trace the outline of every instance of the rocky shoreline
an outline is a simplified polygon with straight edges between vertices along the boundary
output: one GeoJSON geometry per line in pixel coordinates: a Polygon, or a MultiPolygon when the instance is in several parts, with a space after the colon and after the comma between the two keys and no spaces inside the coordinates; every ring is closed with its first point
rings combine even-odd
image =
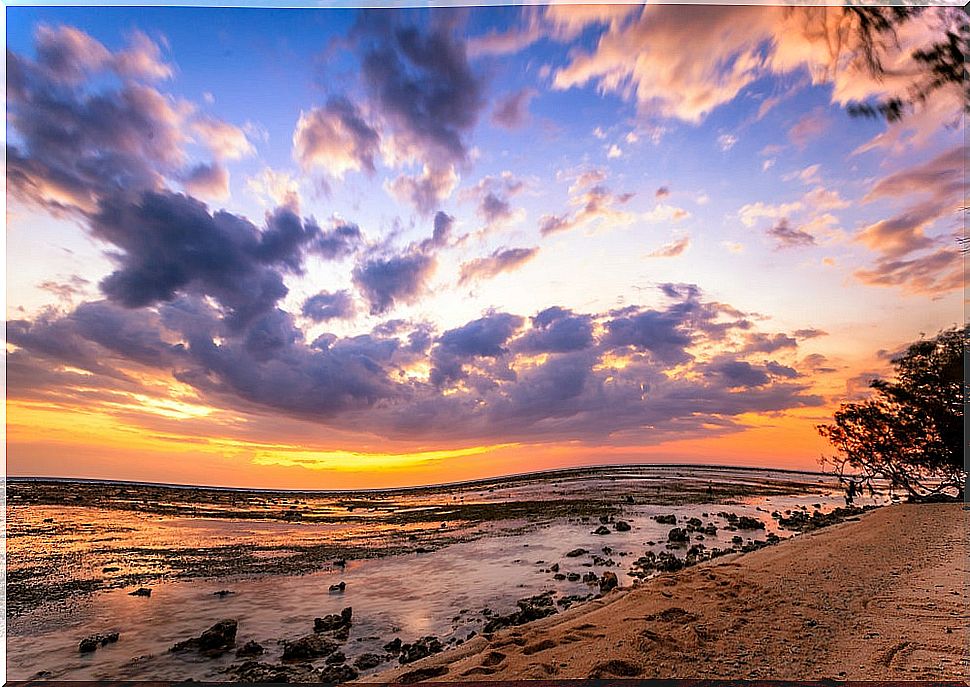
{"type": "MultiPolygon", "coordinates": [[[[579,572],[584,567],[613,568],[616,564],[612,557],[634,556],[633,552],[618,550],[606,543],[597,553],[580,547],[564,551],[559,562],[538,561],[538,572],[549,575],[552,580],[571,579],[583,582],[590,590],[585,594],[562,595],[551,590],[520,599],[512,612],[500,613],[486,607],[475,613],[463,609],[459,615],[477,615],[481,620],[480,630],[444,640],[432,635],[408,639],[397,636],[381,638],[382,651],[361,651],[357,646],[362,638],[352,635],[357,618],[352,607],[315,618],[305,633],[294,638],[278,638],[273,646],[251,640],[237,644],[238,621],[227,617],[193,637],[177,642],[168,651],[195,656],[197,660],[216,659],[230,654],[235,660],[223,670],[224,679],[243,682],[348,682],[395,665],[406,666],[457,647],[479,636],[490,642],[501,631],[522,627],[607,595],[624,586],[638,587],[659,574],[679,571],[730,554],[741,555],[779,543],[783,539],[772,532],[763,539],[747,539],[735,534],[731,548],[707,548],[703,542],[720,530],[745,533],[766,530],[765,521],[728,511],[680,520],[673,514],[657,515],[652,520],[669,527],[663,552],[656,556],[651,550],[636,559],[622,582],[613,570],[579,572]],[[270,654],[279,655],[276,660],[266,658],[270,654]]],[[[857,518],[871,508],[838,508],[829,512],[800,510],[774,511],[769,516],[790,532],[812,531],[857,518]]],[[[631,525],[611,514],[590,520],[591,534],[606,538],[612,533],[625,531],[631,525]]],[[[90,653],[109,643],[124,642],[117,632],[105,632],[80,639],[78,652],[90,653]]],[[[403,672],[394,679],[405,683],[434,678],[442,674],[435,668],[424,667],[403,672]]],[[[342,594],[347,586],[342,582],[331,585],[330,594],[342,594]]],[[[232,594],[231,589],[214,592],[219,598],[232,594]]]]}

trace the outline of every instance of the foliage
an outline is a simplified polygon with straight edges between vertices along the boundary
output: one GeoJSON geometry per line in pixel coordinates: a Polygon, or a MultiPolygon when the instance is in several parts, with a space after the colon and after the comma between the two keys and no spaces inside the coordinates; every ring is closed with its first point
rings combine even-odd
{"type": "MultiPolygon", "coordinates": [[[[965,58],[970,44],[970,22],[964,9],[942,11],[941,18],[947,27],[940,41],[926,48],[912,52],[912,59],[922,68],[905,95],[896,95],[874,103],[854,103],[847,108],[850,115],[885,119],[892,122],[901,119],[935,92],[945,87],[956,87],[962,89],[964,112],[970,112],[970,82],[967,78],[965,58]]],[[[850,6],[845,9],[857,19],[861,55],[869,72],[878,79],[888,74],[880,56],[887,41],[897,42],[897,27],[922,15],[928,8],[911,6],[875,7],[850,6]]]]}
{"type": "Polygon", "coordinates": [[[912,344],[902,356],[892,361],[895,371],[895,380],[875,380],[869,385],[874,392],[870,399],[856,403],[844,403],[834,415],[834,423],[817,427],[820,434],[831,442],[840,454],[830,459],[840,476],[854,482],[859,479],[871,486],[874,479],[886,479],[896,488],[903,488],[915,501],[946,494],[962,496],[967,475],[963,459],[963,424],[966,387],[963,369],[966,343],[970,329],[953,328],[941,332],[933,339],[922,339],[912,344]]]}

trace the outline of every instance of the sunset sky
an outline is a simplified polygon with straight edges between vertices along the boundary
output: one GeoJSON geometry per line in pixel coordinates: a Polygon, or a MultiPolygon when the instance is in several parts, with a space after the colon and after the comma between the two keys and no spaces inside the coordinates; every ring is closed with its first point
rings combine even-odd
{"type": "Polygon", "coordinates": [[[906,342],[963,321],[963,264],[955,239],[962,232],[965,153],[960,91],[942,90],[897,124],[848,116],[845,106],[905,92],[915,73],[911,52],[940,38],[945,17],[935,10],[904,26],[884,56],[890,75],[878,81],[859,65],[852,19],[840,8],[556,5],[427,10],[140,8],[7,8],[7,473],[237,486],[335,489],[433,483],[565,466],[622,462],[699,462],[815,469],[825,445],[814,430],[842,400],[858,397],[906,342]]]}

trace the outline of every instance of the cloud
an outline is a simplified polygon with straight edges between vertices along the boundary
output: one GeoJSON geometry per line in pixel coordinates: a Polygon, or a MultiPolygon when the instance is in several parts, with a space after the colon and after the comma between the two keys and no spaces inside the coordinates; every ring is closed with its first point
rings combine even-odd
{"type": "Polygon", "coordinates": [[[306,171],[315,168],[323,169],[332,177],[340,179],[349,171],[375,172],[375,156],[379,153],[380,137],[377,131],[365,121],[356,105],[342,97],[331,97],[325,106],[301,113],[293,135],[293,157],[306,171]]]}
{"type": "Polygon", "coordinates": [[[95,237],[108,242],[119,250],[113,257],[119,267],[101,282],[100,288],[110,300],[131,309],[173,300],[179,292],[209,295],[226,309],[229,320],[239,327],[272,307],[287,293],[281,271],[300,271],[304,249],[319,232],[315,224],[303,222],[289,210],[279,209],[267,218],[266,227],[261,231],[245,219],[223,211],[211,213],[205,205],[193,198],[168,192],[147,192],[134,202],[114,199],[102,201],[98,213],[91,221],[91,232],[95,237]]]}
{"type": "Polygon", "coordinates": [[[777,248],[789,248],[810,246],[815,244],[815,238],[810,234],[802,230],[791,226],[788,219],[782,218],[766,232],[768,236],[775,240],[777,248]]]}
{"type": "Polygon", "coordinates": [[[506,171],[497,176],[487,176],[483,178],[474,186],[463,190],[460,196],[466,199],[473,199],[477,201],[477,214],[484,220],[486,228],[491,228],[498,224],[512,219],[516,214],[511,205],[511,198],[520,193],[525,187],[525,182],[515,177],[510,171],[506,171]]]}
{"type": "Polygon", "coordinates": [[[381,315],[400,303],[413,303],[424,289],[428,280],[436,268],[436,261],[434,257],[418,251],[412,251],[399,255],[369,258],[353,269],[353,281],[369,303],[371,315],[381,315]]]}
{"type": "Polygon", "coordinates": [[[470,322],[463,326],[443,333],[432,351],[432,368],[429,379],[434,386],[439,387],[463,379],[466,374],[462,366],[467,359],[479,357],[497,358],[507,354],[505,344],[522,324],[522,318],[508,313],[495,313],[470,322]]]}
{"type": "Polygon", "coordinates": [[[611,225],[627,223],[633,219],[629,213],[625,213],[617,207],[626,203],[635,195],[630,192],[617,195],[600,183],[587,188],[577,188],[578,182],[570,188],[578,191],[570,199],[570,204],[579,207],[574,212],[557,215],[543,215],[540,219],[540,233],[544,236],[554,233],[565,231],[598,221],[602,224],[611,225]]]}
{"type": "Polygon", "coordinates": [[[535,90],[528,88],[523,88],[508,94],[498,100],[492,112],[491,121],[497,125],[509,129],[519,128],[527,122],[529,115],[528,107],[530,102],[537,94],[535,90]]]}
{"type": "Polygon", "coordinates": [[[732,134],[724,134],[719,136],[717,140],[718,146],[722,152],[726,152],[732,149],[738,141],[737,136],[732,134]]]}
{"type": "Polygon", "coordinates": [[[933,252],[909,259],[895,259],[885,258],[878,260],[872,268],[859,269],[853,274],[863,283],[874,286],[901,287],[907,293],[936,295],[964,288],[963,258],[958,249],[950,247],[943,247],[933,252]]]}
{"type": "Polygon", "coordinates": [[[338,260],[352,255],[363,243],[363,236],[359,227],[353,223],[336,220],[331,228],[320,232],[312,247],[314,251],[327,260],[338,260]]]}
{"type": "Polygon", "coordinates": [[[739,415],[819,405],[823,400],[807,392],[796,369],[770,361],[755,363],[739,360],[723,333],[748,326],[730,306],[705,300],[696,286],[665,284],[660,288],[670,303],[662,308],[629,307],[612,313],[578,314],[560,306],[546,308],[527,321],[517,314],[493,312],[436,336],[430,327],[399,321],[384,322],[368,334],[344,337],[326,334],[309,343],[290,315],[272,307],[237,329],[227,327],[219,308],[199,295],[184,295],[151,309],[132,310],[102,301],[64,315],[52,312],[34,321],[10,321],[9,397],[33,398],[117,412],[118,395],[147,392],[136,376],[125,373],[139,360],[190,388],[200,402],[250,418],[268,418],[276,425],[290,418],[311,421],[328,428],[364,426],[375,436],[390,438],[433,438],[438,441],[488,442],[499,436],[506,441],[577,441],[598,443],[609,437],[646,443],[741,430],[739,415]],[[426,380],[402,373],[417,366],[431,370],[426,380]],[[704,356],[713,341],[723,341],[714,357],[704,356]]]}
{"type": "Polygon", "coordinates": [[[506,248],[498,249],[489,256],[472,260],[461,265],[459,284],[463,284],[473,280],[494,277],[503,272],[512,271],[520,267],[535,257],[539,250],[538,246],[531,248],[506,248]]]}
{"type": "Polygon", "coordinates": [[[655,198],[661,199],[670,196],[670,190],[668,186],[659,186],[655,193],[655,198]]]}
{"type": "Polygon", "coordinates": [[[685,253],[689,248],[691,244],[691,240],[689,236],[685,236],[670,242],[648,254],[648,257],[676,257],[685,253]]]}
{"type": "Polygon", "coordinates": [[[226,200],[230,195],[228,170],[218,163],[208,164],[202,163],[190,169],[182,180],[183,187],[193,195],[212,200],[226,200]]]}
{"type": "Polygon", "coordinates": [[[304,303],[301,310],[302,314],[315,322],[324,322],[333,319],[347,319],[353,317],[355,313],[353,299],[348,291],[328,292],[324,291],[308,298],[304,303]]]}
{"type": "Polygon", "coordinates": [[[301,201],[298,181],[290,172],[273,169],[265,166],[259,173],[247,179],[247,187],[261,199],[264,203],[273,206],[287,206],[295,211],[299,211],[301,201]]]}
{"type": "Polygon", "coordinates": [[[454,166],[447,166],[443,168],[435,168],[425,164],[421,173],[416,175],[403,174],[385,185],[386,189],[400,201],[410,203],[420,214],[429,215],[434,212],[440,203],[451,195],[459,183],[459,178],[454,166]]]}
{"type": "Polygon", "coordinates": [[[571,310],[555,306],[540,312],[532,318],[532,328],[516,341],[515,350],[526,354],[545,353],[563,353],[584,350],[593,346],[593,321],[591,315],[576,315],[571,310]]]}
{"type": "MultiPolygon", "coordinates": [[[[633,5],[624,16],[612,18],[591,51],[572,51],[568,63],[558,69],[553,76],[553,88],[565,89],[594,84],[598,90],[636,101],[642,113],[699,123],[717,108],[733,100],[752,83],[767,75],[784,75],[799,71],[807,73],[813,85],[832,84],[831,102],[841,104],[891,94],[905,94],[915,70],[911,56],[914,49],[929,46],[940,34],[929,29],[940,15],[929,12],[903,29],[903,38],[898,45],[889,40],[875,50],[894,78],[881,80],[868,74],[860,55],[860,26],[856,15],[841,7],[696,6],[648,5],[639,10],[633,5]],[[704,26],[702,35],[695,29],[704,26]]],[[[595,12],[588,19],[578,12],[572,29],[605,23],[595,12]]],[[[801,143],[818,131],[818,124],[806,122],[804,131],[796,130],[794,138],[801,143]]]]}
{"type": "Polygon", "coordinates": [[[788,137],[798,148],[803,149],[813,140],[819,137],[828,129],[830,122],[827,114],[824,108],[819,107],[801,117],[788,131],[788,137]]]}
{"type": "Polygon", "coordinates": [[[192,130],[199,138],[201,143],[210,149],[217,158],[223,160],[237,160],[253,154],[255,150],[243,130],[229,123],[210,117],[201,117],[194,120],[191,125],[192,130]]]}
{"type": "Polygon", "coordinates": [[[392,15],[378,11],[364,11],[355,31],[361,58],[361,78],[372,108],[392,133],[396,147],[408,151],[418,159],[437,168],[464,163],[469,155],[464,137],[473,128],[486,104],[483,78],[474,73],[468,61],[465,43],[454,35],[454,27],[445,20],[434,23],[426,30],[413,26],[398,25],[392,15]]]}

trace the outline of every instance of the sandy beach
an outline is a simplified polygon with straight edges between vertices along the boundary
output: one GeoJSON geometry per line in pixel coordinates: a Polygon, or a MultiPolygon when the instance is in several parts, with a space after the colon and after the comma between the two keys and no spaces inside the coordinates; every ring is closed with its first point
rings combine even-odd
{"type": "Polygon", "coordinates": [[[859,519],[832,526],[741,556],[729,556],[651,579],[639,587],[618,589],[601,598],[552,617],[471,640],[463,646],[408,665],[361,678],[366,681],[479,680],[597,678],[942,679],[966,678],[968,670],[966,607],[968,602],[968,512],[959,504],[897,505],[870,511],[859,519]]]}

